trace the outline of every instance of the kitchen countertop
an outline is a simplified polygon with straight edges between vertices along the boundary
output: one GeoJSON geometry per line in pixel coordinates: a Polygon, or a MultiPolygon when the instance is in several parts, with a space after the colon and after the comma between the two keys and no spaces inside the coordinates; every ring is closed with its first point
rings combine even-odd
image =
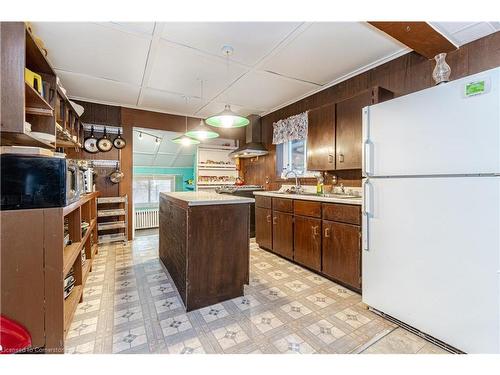
{"type": "Polygon", "coordinates": [[[280,193],[269,191],[258,191],[253,194],[257,196],[268,196],[272,197],[293,199],[302,200],[316,201],[330,203],[335,203],[355,205],[362,205],[362,198],[342,198],[328,197],[324,196],[295,194],[280,193]]]}
{"type": "Polygon", "coordinates": [[[255,200],[252,198],[248,198],[224,194],[220,194],[212,192],[196,191],[194,192],[179,192],[159,193],[162,195],[178,200],[185,202],[189,206],[213,205],[226,204],[244,204],[253,203],[255,200]]]}

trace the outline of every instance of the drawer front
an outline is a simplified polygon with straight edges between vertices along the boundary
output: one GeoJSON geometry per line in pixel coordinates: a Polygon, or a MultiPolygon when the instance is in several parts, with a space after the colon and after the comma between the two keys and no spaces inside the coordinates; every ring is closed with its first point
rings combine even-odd
{"type": "Polygon", "coordinates": [[[277,211],[286,212],[293,212],[293,200],[291,199],[277,198],[272,198],[272,206],[273,210],[277,211]]]}
{"type": "Polygon", "coordinates": [[[294,200],[294,214],[297,215],[321,218],[321,203],[319,202],[308,201],[298,200],[294,200]]]}
{"type": "Polygon", "coordinates": [[[338,204],[323,203],[323,219],[328,220],[346,223],[357,225],[361,225],[361,207],[356,205],[338,204]]]}
{"type": "Polygon", "coordinates": [[[255,196],[255,203],[256,207],[267,208],[271,209],[271,197],[263,196],[255,196]]]}

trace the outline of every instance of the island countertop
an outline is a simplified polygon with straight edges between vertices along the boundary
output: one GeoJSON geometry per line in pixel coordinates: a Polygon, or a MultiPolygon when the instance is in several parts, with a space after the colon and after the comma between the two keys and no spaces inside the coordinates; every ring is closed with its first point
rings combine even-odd
{"type": "Polygon", "coordinates": [[[164,192],[159,194],[175,199],[175,200],[184,202],[185,205],[190,206],[217,205],[224,204],[244,204],[253,203],[255,200],[251,198],[242,197],[224,194],[220,194],[212,192],[197,191],[195,192],[172,192],[166,193],[164,192]]]}

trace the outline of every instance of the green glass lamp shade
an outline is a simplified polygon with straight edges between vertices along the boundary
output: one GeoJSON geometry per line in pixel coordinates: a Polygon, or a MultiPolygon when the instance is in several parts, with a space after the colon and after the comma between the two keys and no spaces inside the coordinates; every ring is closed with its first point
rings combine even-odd
{"type": "Polygon", "coordinates": [[[209,117],[204,121],[209,125],[215,127],[230,128],[234,128],[247,126],[250,122],[248,119],[235,113],[231,110],[230,105],[226,105],[224,111],[216,115],[209,117]]]}
{"type": "Polygon", "coordinates": [[[199,144],[200,142],[200,141],[184,134],[182,135],[172,139],[171,141],[174,143],[185,145],[185,146],[190,145],[199,144]]]}
{"type": "Polygon", "coordinates": [[[185,135],[192,138],[200,140],[211,139],[219,137],[219,134],[206,125],[203,120],[201,120],[199,125],[195,128],[186,132],[184,135],[185,135]]]}

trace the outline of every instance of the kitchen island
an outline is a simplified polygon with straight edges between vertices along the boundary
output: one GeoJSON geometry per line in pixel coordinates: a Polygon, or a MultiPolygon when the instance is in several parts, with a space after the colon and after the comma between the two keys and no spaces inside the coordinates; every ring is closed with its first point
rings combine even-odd
{"type": "Polygon", "coordinates": [[[159,256],[172,278],[184,303],[187,312],[243,295],[243,289],[249,278],[249,252],[250,204],[254,202],[254,198],[246,198],[207,192],[175,192],[171,193],[160,193],[159,236],[159,256]]]}

